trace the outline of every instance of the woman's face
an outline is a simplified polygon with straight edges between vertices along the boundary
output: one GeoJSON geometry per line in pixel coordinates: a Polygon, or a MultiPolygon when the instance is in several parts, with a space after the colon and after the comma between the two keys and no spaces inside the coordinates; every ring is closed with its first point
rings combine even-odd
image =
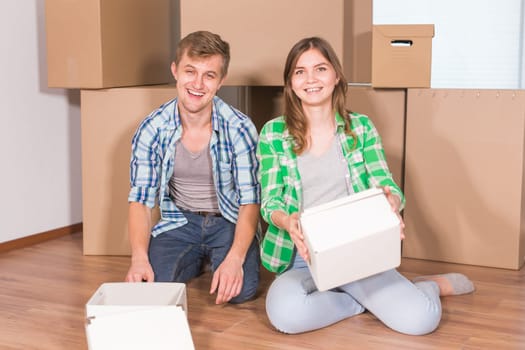
{"type": "Polygon", "coordinates": [[[303,107],[323,106],[327,104],[331,106],[332,102],[332,94],[336,85],[339,80],[333,67],[325,57],[321,53],[318,49],[312,48],[302,54],[297,61],[292,73],[291,84],[291,88],[301,101],[303,107]]]}

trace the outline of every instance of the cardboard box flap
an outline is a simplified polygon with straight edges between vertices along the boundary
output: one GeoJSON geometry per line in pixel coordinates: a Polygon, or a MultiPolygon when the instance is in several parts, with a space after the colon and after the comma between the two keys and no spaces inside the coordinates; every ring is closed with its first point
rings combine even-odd
{"type": "Polygon", "coordinates": [[[115,282],[115,283],[103,283],[92,296],[86,304],[86,317],[89,319],[95,316],[105,315],[144,309],[153,309],[159,307],[170,306],[179,307],[187,313],[187,303],[186,292],[184,284],[178,283],[135,283],[115,282]]]}
{"type": "Polygon", "coordinates": [[[401,40],[408,39],[416,37],[434,37],[434,24],[418,24],[416,25],[375,25],[373,28],[374,30],[379,32],[382,36],[390,38],[396,40],[401,40]]]}

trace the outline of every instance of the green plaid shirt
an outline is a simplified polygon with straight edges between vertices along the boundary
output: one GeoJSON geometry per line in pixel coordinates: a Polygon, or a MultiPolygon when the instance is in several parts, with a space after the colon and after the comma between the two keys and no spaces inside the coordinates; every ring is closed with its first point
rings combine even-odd
{"type": "MultiPolygon", "coordinates": [[[[300,175],[298,169],[296,156],[292,149],[294,142],[286,127],[284,117],[280,116],[266,123],[261,131],[257,151],[257,156],[260,162],[259,177],[261,188],[261,213],[263,218],[269,225],[261,246],[261,257],[263,265],[270,271],[280,273],[286,270],[292,260],[294,245],[287,231],[279,228],[272,223],[271,218],[272,211],[279,210],[289,214],[301,211],[301,201],[302,192],[300,175]]],[[[344,134],[344,122],[343,117],[336,113],[337,134],[342,148],[342,154],[348,165],[350,184],[354,193],[360,192],[371,187],[390,186],[393,193],[401,198],[401,209],[404,205],[404,197],[400,189],[394,181],[387,165],[380,136],[371,120],[365,115],[353,113],[349,115],[352,122],[352,129],[357,137],[357,144],[355,148],[353,138],[344,134]]]]}

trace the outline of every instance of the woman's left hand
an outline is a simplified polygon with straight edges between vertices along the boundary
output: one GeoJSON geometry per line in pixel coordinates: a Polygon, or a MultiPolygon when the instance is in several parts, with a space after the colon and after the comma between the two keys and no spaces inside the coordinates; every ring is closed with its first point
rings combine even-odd
{"type": "Polygon", "coordinates": [[[391,192],[391,188],[388,186],[384,186],[383,189],[384,192],[386,197],[389,202],[394,213],[398,216],[400,223],[400,237],[402,241],[405,237],[404,231],[405,225],[402,217],[401,217],[399,209],[401,204],[401,201],[399,197],[391,192]]]}

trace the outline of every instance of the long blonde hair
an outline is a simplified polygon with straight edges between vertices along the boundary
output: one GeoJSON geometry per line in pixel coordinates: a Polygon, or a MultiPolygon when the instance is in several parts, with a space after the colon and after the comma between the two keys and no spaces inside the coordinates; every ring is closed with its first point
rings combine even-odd
{"type": "Polygon", "coordinates": [[[330,44],[324,39],[317,37],[309,37],[301,40],[294,45],[290,51],[287,57],[283,74],[284,82],[284,113],[286,125],[295,142],[294,148],[294,152],[299,155],[304,151],[308,143],[306,136],[309,127],[308,122],[302,108],[301,101],[293,91],[291,82],[293,73],[299,57],[305,52],[311,49],[317,49],[328,61],[333,67],[339,80],[334,89],[332,96],[332,107],[345,119],[345,133],[352,136],[356,141],[356,137],[351,128],[351,121],[349,117],[350,110],[346,109],[346,104],[347,82],[344,76],[341,64],[335,52],[330,44]]]}

